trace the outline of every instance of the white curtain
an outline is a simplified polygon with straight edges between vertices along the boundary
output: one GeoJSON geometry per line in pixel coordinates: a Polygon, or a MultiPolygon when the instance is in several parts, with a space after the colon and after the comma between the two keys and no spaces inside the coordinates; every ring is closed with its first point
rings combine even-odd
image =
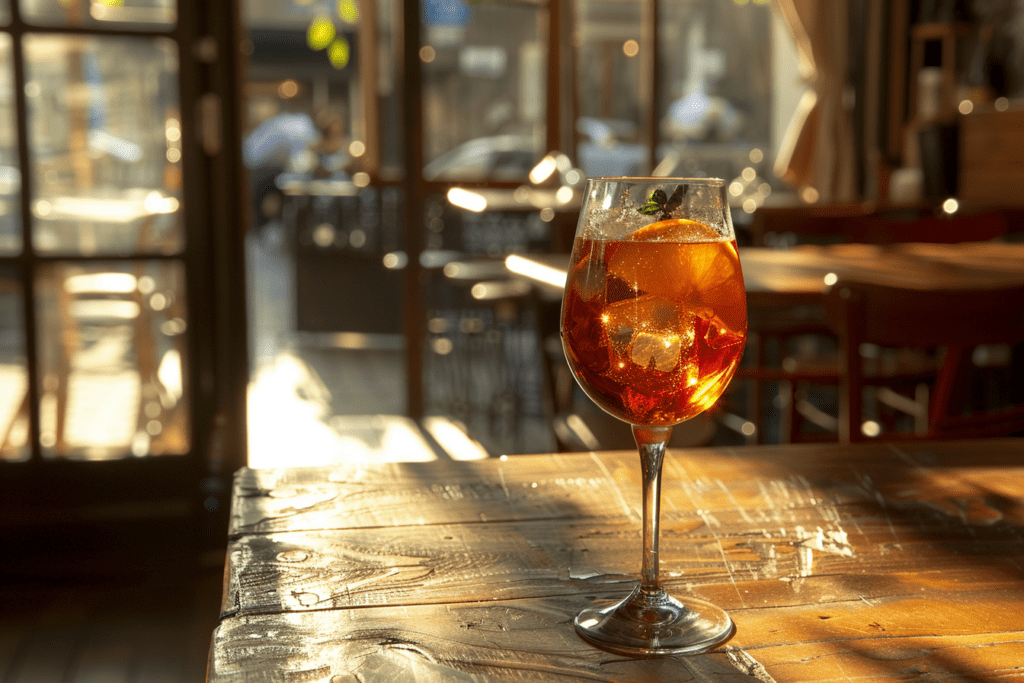
{"type": "Polygon", "coordinates": [[[844,96],[848,57],[848,0],[773,0],[772,9],[778,12],[792,34],[798,54],[801,75],[808,86],[782,140],[775,165],[775,173],[797,189],[812,188],[817,192],[819,203],[847,202],[856,200],[855,151],[851,115],[844,96]]]}

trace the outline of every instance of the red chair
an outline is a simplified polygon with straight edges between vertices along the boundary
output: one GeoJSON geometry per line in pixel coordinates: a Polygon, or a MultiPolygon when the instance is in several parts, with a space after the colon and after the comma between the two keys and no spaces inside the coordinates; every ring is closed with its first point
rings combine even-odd
{"type": "Polygon", "coordinates": [[[1006,376],[1015,371],[1011,356],[996,368],[981,368],[979,349],[999,348],[1020,353],[1024,346],[1024,284],[990,289],[928,291],[841,281],[828,291],[826,307],[829,322],[837,334],[839,349],[835,380],[839,387],[838,439],[845,443],[870,439],[871,435],[862,429],[865,392],[874,387],[892,391],[891,386],[916,376],[928,390],[911,397],[894,393],[888,397],[901,396],[905,407],[920,414],[917,428],[907,432],[882,432],[877,435],[884,439],[919,438],[968,438],[1002,436],[1024,431],[1024,400],[1016,384],[1021,378],[1006,376]],[[1002,373],[1004,391],[978,399],[967,387],[984,372],[1002,373]],[[872,353],[866,355],[894,359],[888,368],[865,357],[865,350],[889,349],[891,354],[872,353]],[[932,368],[909,359],[920,359],[923,352],[930,354],[932,368]]]}

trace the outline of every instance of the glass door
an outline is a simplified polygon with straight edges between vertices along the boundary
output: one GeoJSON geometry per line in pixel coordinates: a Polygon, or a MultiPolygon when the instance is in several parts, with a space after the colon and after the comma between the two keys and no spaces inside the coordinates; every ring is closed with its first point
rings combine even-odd
{"type": "Polygon", "coordinates": [[[193,518],[225,507],[224,474],[244,460],[245,328],[241,243],[244,228],[238,144],[224,132],[237,130],[237,20],[234,3],[202,3],[195,0],[2,0],[0,7],[0,465],[3,506],[23,512],[28,524],[45,509],[52,519],[79,519],[100,508],[113,515],[193,518]]]}

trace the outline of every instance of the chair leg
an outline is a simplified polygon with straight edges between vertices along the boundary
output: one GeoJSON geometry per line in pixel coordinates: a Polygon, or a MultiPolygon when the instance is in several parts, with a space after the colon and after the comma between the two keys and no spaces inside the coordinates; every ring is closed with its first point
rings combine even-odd
{"type": "Polygon", "coordinates": [[[843,343],[841,347],[843,369],[840,376],[839,391],[839,407],[838,428],[839,442],[843,444],[863,441],[864,437],[861,431],[861,421],[863,413],[863,381],[862,383],[859,351],[850,344],[843,343]]]}
{"type": "MultiPolygon", "coordinates": [[[[750,377],[746,379],[747,410],[748,418],[757,426],[753,441],[758,444],[763,443],[762,391],[762,381],[755,377],[750,377]]],[[[747,348],[752,355],[755,370],[759,369],[764,367],[764,351],[760,336],[755,332],[748,337],[747,348]]]]}
{"type": "Polygon", "coordinates": [[[26,385],[22,400],[19,404],[18,409],[14,412],[10,421],[0,434],[0,455],[2,455],[8,446],[11,445],[11,436],[16,424],[23,415],[27,416],[29,403],[28,387],[26,385]]]}
{"type": "Polygon", "coordinates": [[[955,396],[964,396],[964,388],[967,382],[967,368],[971,361],[970,353],[973,349],[967,349],[961,346],[948,346],[945,351],[935,383],[934,391],[929,408],[929,421],[934,424],[953,414],[953,402],[955,396]]]}
{"type": "Polygon", "coordinates": [[[914,424],[915,428],[915,434],[922,436],[927,436],[929,429],[929,413],[930,409],[929,400],[929,386],[925,383],[919,383],[915,388],[915,402],[918,406],[918,410],[915,414],[914,424]]]}
{"type": "Polygon", "coordinates": [[[780,414],[779,443],[793,443],[797,440],[799,433],[799,423],[800,417],[796,409],[796,389],[795,382],[790,380],[781,380],[778,384],[778,395],[780,414]]]}

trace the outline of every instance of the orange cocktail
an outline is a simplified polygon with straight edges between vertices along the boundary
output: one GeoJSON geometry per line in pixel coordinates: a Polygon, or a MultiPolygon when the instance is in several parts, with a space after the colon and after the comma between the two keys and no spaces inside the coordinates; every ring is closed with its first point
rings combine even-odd
{"type": "Polygon", "coordinates": [[[711,228],[683,219],[667,219],[638,229],[622,240],[579,239],[574,247],[562,314],[562,333],[567,359],[583,390],[603,409],[632,425],[675,425],[706,410],[718,399],[730,381],[742,356],[747,332],[745,294],[735,239],[723,239],[711,228]]]}

